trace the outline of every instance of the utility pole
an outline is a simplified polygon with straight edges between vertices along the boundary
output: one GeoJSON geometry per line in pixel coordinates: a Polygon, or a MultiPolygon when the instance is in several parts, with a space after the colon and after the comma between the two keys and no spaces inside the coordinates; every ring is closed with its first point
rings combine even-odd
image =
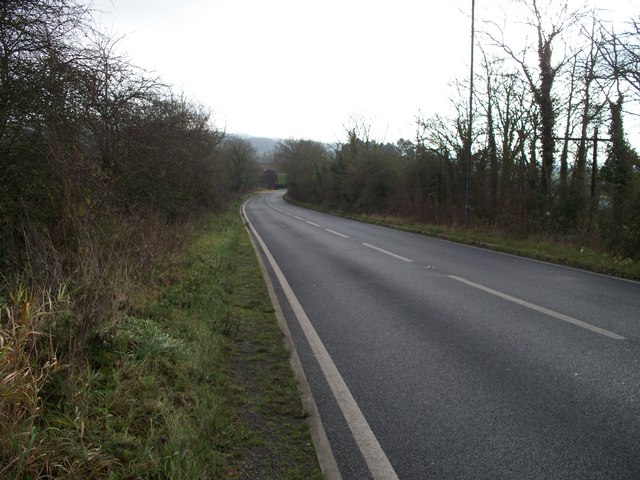
{"type": "Polygon", "coordinates": [[[468,228],[470,209],[470,197],[471,179],[472,157],[472,141],[473,111],[474,77],[474,60],[475,26],[475,0],[472,0],[471,13],[471,42],[470,65],[470,78],[469,101],[468,135],[467,148],[466,190],[465,195],[464,224],[464,229],[468,228]]]}
{"type": "Polygon", "coordinates": [[[598,129],[597,125],[594,129],[593,140],[593,156],[592,163],[591,182],[590,197],[591,201],[590,208],[590,218],[592,219],[597,206],[597,190],[598,168],[598,161],[597,157],[598,149],[598,129]]]}

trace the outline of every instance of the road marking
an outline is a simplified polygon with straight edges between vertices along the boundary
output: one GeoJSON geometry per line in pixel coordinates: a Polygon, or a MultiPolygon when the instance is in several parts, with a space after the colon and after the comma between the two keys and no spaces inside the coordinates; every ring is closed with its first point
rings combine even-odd
{"type": "Polygon", "coordinates": [[[617,340],[623,340],[626,338],[615,333],[580,320],[554,311],[520,299],[484,286],[457,276],[449,275],[449,278],[491,294],[512,302],[558,319],[572,324],[599,334],[617,340]]]}
{"type": "Polygon", "coordinates": [[[343,238],[345,239],[349,239],[351,237],[348,237],[348,236],[333,230],[326,228],[325,230],[328,232],[343,238]]]}
{"type": "MultiPolygon", "coordinates": [[[[250,228],[265,254],[274,272],[308,342],[354,438],[372,475],[375,480],[397,480],[398,476],[392,466],[338,370],[302,307],[268,248],[251,223],[249,222],[250,228]]],[[[245,211],[245,218],[248,218],[245,211]]]]}
{"type": "Polygon", "coordinates": [[[362,245],[373,249],[385,254],[409,263],[413,263],[413,260],[410,259],[399,255],[381,248],[372,245],[367,243],[362,243],[362,245]]]}
{"type": "Polygon", "coordinates": [[[250,237],[252,245],[262,272],[271,301],[273,305],[278,323],[284,334],[287,347],[290,353],[290,362],[300,388],[300,394],[304,410],[308,417],[311,437],[315,448],[320,468],[326,480],[343,480],[340,472],[317,407],[292,336],[282,310],[280,302],[274,289],[274,285],[268,272],[256,239],[250,231],[248,217],[243,209],[246,230],[250,237]]]}
{"type": "Polygon", "coordinates": [[[307,221],[305,222],[313,226],[320,228],[320,226],[319,225],[315,223],[310,221],[307,221]]]}
{"type": "Polygon", "coordinates": [[[302,217],[296,216],[294,214],[294,218],[298,220],[301,220],[302,222],[303,218],[300,218],[302,217]]]}

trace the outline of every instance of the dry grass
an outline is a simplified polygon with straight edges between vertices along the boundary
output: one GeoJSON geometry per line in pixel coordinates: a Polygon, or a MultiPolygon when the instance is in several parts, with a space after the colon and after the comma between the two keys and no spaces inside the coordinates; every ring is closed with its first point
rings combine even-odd
{"type": "Polygon", "coordinates": [[[317,478],[318,468],[282,342],[255,258],[235,204],[226,212],[210,216],[197,225],[182,223],[179,234],[151,217],[137,222],[115,217],[110,225],[83,222],[75,218],[73,249],[58,251],[47,234],[31,229],[24,234],[28,262],[20,277],[0,278],[0,479],[186,479],[237,478],[240,466],[258,473],[253,478],[317,478]],[[37,285],[62,285],[58,288],[42,288],[37,285]]]}
{"type": "Polygon", "coordinates": [[[47,461],[47,449],[38,433],[44,402],[41,394],[43,387],[54,372],[58,371],[61,367],[56,354],[50,331],[55,316],[68,307],[65,288],[60,288],[56,293],[49,290],[30,290],[20,284],[14,291],[2,292],[6,296],[2,303],[0,313],[0,424],[3,430],[0,436],[0,457],[2,466],[0,476],[10,470],[15,474],[40,476],[52,467],[47,461]]]}
{"type": "Polygon", "coordinates": [[[70,224],[74,239],[63,252],[55,247],[49,233],[27,222],[23,224],[24,267],[18,277],[0,278],[0,478],[106,478],[120,460],[102,444],[113,429],[112,418],[101,415],[108,413],[110,389],[120,384],[112,382],[105,387],[102,373],[93,371],[93,354],[101,349],[103,332],[119,331],[139,289],[133,287],[152,275],[157,265],[180,241],[156,215],[91,219],[87,212],[78,212],[70,224]]]}

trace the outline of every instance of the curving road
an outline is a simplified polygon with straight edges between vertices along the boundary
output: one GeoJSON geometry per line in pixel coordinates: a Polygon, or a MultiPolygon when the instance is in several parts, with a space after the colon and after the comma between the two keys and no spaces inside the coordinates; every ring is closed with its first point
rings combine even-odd
{"type": "Polygon", "coordinates": [[[345,479],[640,479],[640,284],[607,277],[329,216],[285,203],[280,192],[253,197],[245,206],[246,216],[263,245],[263,255],[308,380],[341,475],[345,479]]]}

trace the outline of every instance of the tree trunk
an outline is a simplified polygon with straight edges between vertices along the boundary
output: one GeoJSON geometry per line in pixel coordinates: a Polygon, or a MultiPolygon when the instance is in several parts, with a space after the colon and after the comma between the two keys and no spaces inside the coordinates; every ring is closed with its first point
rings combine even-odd
{"type": "Polygon", "coordinates": [[[551,44],[549,39],[544,39],[541,26],[538,26],[538,51],[540,74],[540,84],[534,92],[536,102],[540,110],[540,131],[541,153],[541,189],[544,196],[549,195],[552,190],[552,176],[555,163],[555,138],[554,133],[556,117],[552,96],[552,88],[555,76],[555,71],[551,65],[551,59],[552,53],[551,44]]]}

